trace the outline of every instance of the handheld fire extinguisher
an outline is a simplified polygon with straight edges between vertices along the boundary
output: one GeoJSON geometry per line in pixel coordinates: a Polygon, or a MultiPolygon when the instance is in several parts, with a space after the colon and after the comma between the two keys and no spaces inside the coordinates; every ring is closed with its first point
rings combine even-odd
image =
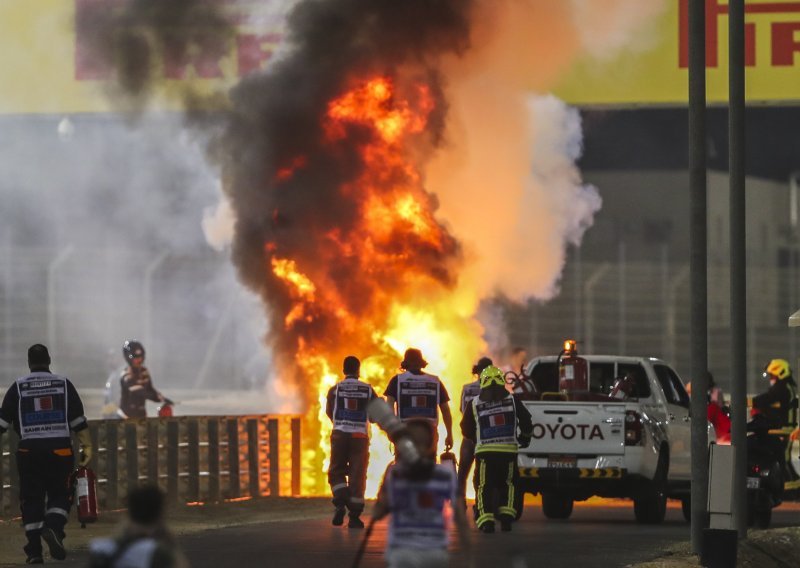
{"type": "Polygon", "coordinates": [[[81,528],[85,528],[86,524],[95,522],[98,518],[98,514],[97,493],[96,489],[97,481],[96,475],[91,468],[83,466],[79,466],[72,475],[72,485],[74,489],[74,494],[78,519],[81,524],[81,528]]]}
{"type": "Polygon", "coordinates": [[[568,395],[574,392],[589,391],[588,378],[588,368],[586,359],[578,356],[577,345],[574,340],[566,340],[564,343],[564,348],[558,358],[559,384],[559,391],[563,394],[568,395]]]}

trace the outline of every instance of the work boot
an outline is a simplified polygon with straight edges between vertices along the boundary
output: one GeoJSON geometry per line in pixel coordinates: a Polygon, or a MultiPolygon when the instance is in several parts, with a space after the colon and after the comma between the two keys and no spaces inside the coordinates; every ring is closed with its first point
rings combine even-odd
{"type": "Polygon", "coordinates": [[[36,543],[37,542],[31,543],[29,542],[23,549],[26,555],[26,564],[42,564],[43,562],[41,543],[40,542],[36,543]]]}
{"type": "Polygon", "coordinates": [[[349,518],[348,524],[348,528],[364,528],[364,523],[359,517],[359,513],[350,513],[349,518]]]}
{"type": "Polygon", "coordinates": [[[58,533],[53,529],[49,527],[45,527],[42,531],[42,537],[48,545],[50,555],[57,560],[64,560],[66,557],[66,550],[63,544],[64,533],[58,533]]]}
{"type": "Polygon", "coordinates": [[[343,507],[339,508],[336,508],[332,521],[332,526],[342,526],[346,512],[346,509],[343,507]]]}
{"type": "Polygon", "coordinates": [[[507,517],[500,517],[500,521],[501,529],[502,532],[508,532],[512,531],[512,519],[507,517]]]}
{"type": "Polygon", "coordinates": [[[494,533],[495,531],[495,523],[492,521],[487,521],[487,522],[480,526],[479,529],[482,533],[489,534],[494,533]]]}

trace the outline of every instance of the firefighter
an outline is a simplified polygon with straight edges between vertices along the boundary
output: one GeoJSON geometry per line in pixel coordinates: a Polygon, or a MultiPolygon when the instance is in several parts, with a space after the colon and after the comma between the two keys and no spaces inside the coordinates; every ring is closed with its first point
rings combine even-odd
{"type": "Polygon", "coordinates": [[[130,489],[126,499],[129,518],[118,537],[113,539],[109,538],[95,539],[90,542],[89,568],[186,568],[188,564],[174,537],[163,523],[164,494],[156,485],[146,485],[130,489]]]}
{"type": "Polygon", "coordinates": [[[480,377],[481,392],[468,407],[461,421],[462,435],[475,443],[475,468],[474,483],[476,494],[477,517],[476,523],[480,532],[491,533],[495,531],[495,521],[499,519],[502,532],[510,531],[516,512],[514,504],[515,481],[518,474],[517,461],[518,443],[526,447],[530,442],[532,431],[532,417],[523,404],[506,390],[503,370],[490,365],[482,371],[480,377]]]}
{"type": "Polygon", "coordinates": [[[330,440],[331,454],[328,478],[332,493],[335,510],[332,522],[333,526],[342,526],[345,514],[349,510],[348,528],[363,528],[364,524],[360,517],[364,509],[364,497],[369,456],[369,430],[366,407],[369,401],[377,396],[370,385],[359,380],[360,372],[360,360],[354,356],[347,356],[343,362],[344,379],[330,389],[327,395],[326,413],[333,423],[333,427],[330,440]]]}
{"type": "Polygon", "coordinates": [[[431,421],[423,418],[411,418],[405,422],[408,433],[426,466],[406,463],[402,460],[389,465],[385,473],[373,512],[373,522],[391,514],[385,556],[388,567],[448,567],[448,530],[445,506],[449,501],[463,554],[469,559],[469,541],[462,507],[454,507],[457,491],[457,479],[451,466],[442,464],[435,464],[436,452],[435,424],[431,421]]]}
{"type": "MultiPolygon", "coordinates": [[[[472,382],[465,384],[462,388],[460,409],[463,416],[472,400],[480,394],[480,374],[487,367],[493,364],[492,360],[487,357],[483,357],[472,367],[472,373],[475,378],[472,382]]],[[[465,497],[467,480],[474,460],[474,441],[464,438],[461,445],[459,457],[458,478],[459,495],[462,499],[465,497]]]]}
{"type": "Polygon", "coordinates": [[[51,360],[48,350],[44,345],[36,344],[28,349],[29,374],[17,379],[6,392],[0,411],[0,435],[12,425],[20,439],[16,456],[20,483],[20,505],[27,541],[24,547],[28,564],[43,564],[41,539],[45,539],[52,558],[63,560],[66,556],[64,528],[67,522],[71,505],[70,492],[70,478],[74,465],[74,461],[70,431],[76,432],[81,451],[79,464],[84,467],[92,457],[91,441],[81,399],[72,383],[65,377],[50,373],[51,360]]]}
{"type": "Polygon", "coordinates": [[[793,378],[789,363],[783,359],[774,359],[769,362],[764,371],[763,377],[769,380],[770,386],[767,391],[752,398],[752,413],[764,415],[770,430],[780,430],[773,439],[775,451],[783,469],[787,472],[789,481],[799,478],[791,463],[790,458],[792,442],[791,434],[798,424],[797,420],[798,402],[796,382],[793,378]]]}
{"type": "Polygon", "coordinates": [[[128,366],[123,372],[120,379],[121,393],[119,413],[122,418],[146,418],[146,401],[161,402],[171,406],[173,402],[160,393],[153,385],[148,369],[144,366],[145,352],[143,345],[135,340],[126,340],[123,346],[122,352],[128,366]]]}
{"type": "MultiPolygon", "coordinates": [[[[392,377],[384,393],[387,403],[394,408],[398,417],[403,421],[413,418],[423,418],[431,421],[434,425],[438,427],[439,411],[446,430],[445,451],[449,451],[453,447],[452,424],[452,418],[449,406],[449,394],[439,378],[421,371],[428,365],[419,349],[410,348],[405,351],[403,362],[399,365],[404,372],[392,377]]],[[[436,446],[438,446],[438,431],[435,435],[436,446]]]]}

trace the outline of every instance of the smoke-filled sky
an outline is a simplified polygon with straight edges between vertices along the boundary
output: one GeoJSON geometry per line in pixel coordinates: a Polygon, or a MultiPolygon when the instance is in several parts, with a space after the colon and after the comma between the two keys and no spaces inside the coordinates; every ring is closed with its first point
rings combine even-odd
{"type": "MultiPolygon", "coordinates": [[[[601,203],[602,190],[584,186],[575,164],[581,150],[580,115],[547,93],[577,57],[588,52],[599,58],[610,57],[621,47],[646,46],[647,23],[664,8],[664,0],[471,0],[331,0],[211,2],[204,0],[133,0],[115,14],[85,12],[84,29],[95,30],[95,55],[118,67],[118,83],[109,92],[123,112],[136,111],[113,149],[100,138],[81,147],[86,158],[68,157],[31,177],[4,184],[4,192],[20,191],[19,209],[31,209],[30,187],[54,188],[63,171],[71,171],[69,194],[50,189],[30,217],[45,218],[76,209],[92,219],[79,231],[87,242],[115,240],[151,251],[186,251],[198,247],[202,213],[221,197],[218,211],[208,215],[202,227],[213,246],[229,247],[240,280],[263,300],[271,345],[289,353],[303,334],[329,335],[336,323],[318,314],[317,325],[283,332],[283,324],[294,303],[283,282],[273,274],[269,259],[294,258],[300,266],[313,266],[333,231],[357,230],[363,214],[357,192],[342,196],[341,187],[358,179],[364,163],[355,148],[371,133],[352,124],[342,143],[332,146],[325,141],[324,118],[328,102],[370,75],[390,76],[397,88],[396,99],[420,106],[415,87],[424,82],[436,103],[423,130],[404,149],[420,179],[414,191],[440,238],[436,243],[403,241],[381,251],[403,259],[398,267],[430,274],[432,284],[463,300],[465,319],[474,316],[480,302],[499,292],[517,301],[556,295],[568,245],[577,245],[601,203]],[[229,40],[234,31],[228,15],[236,4],[268,20],[288,14],[284,43],[265,71],[247,77],[229,93],[229,110],[211,115],[190,113],[183,132],[151,119],[147,98],[160,87],[152,72],[154,57],[183,43],[206,46],[229,40]],[[104,166],[115,149],[137,165],[132,175],[104,166]],[[279,183],[278,173],[289,166],[293,175],[279,183]]],[[[387,265],[371,286],[358,282],[367,267],[357,256],[336,258],[324,268],[308,268],[353,314],[380,303],[386,288],[402,289],[387,265]]],[[[179,92],[191,109],[203,108],[208,96],[186,89],[179,92]]],[[[37,148],[26,154],[33,163],[37,148]]]]}

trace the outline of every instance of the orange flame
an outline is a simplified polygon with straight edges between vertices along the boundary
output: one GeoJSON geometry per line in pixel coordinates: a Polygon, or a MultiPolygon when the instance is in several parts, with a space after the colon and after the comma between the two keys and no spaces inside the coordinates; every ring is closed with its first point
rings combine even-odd
{"type": "MultiPolygon", "coordinates": [[[[357,178],[339,189],[342,196],[354,202],[359,211],[355,225],[346,232],[339,229],[330,230],[313,261],[271,257],[272,273],[284,283],[292,305],[284,319],[285,328],[299,335],[295,357],[311,406],[304,418],[304,462],[303,495],[328,494],[325,473],[329,461],[331,423],[325,413],[327,391],[340,379],[339,370],[343,355],[354,354],[362,359],[361,376],[382,394],[404,350],[410,346],[421,348],[429,364],[426,370],[441,377],[453,400],[454,434],[459,438],[457,403],[462,384],[472,379],[469,374],[472,359],[483,349],[480,326],[471,319],[477,307],[476,295],[456,290],[451,263],[459,262],[457,244],[435,217],[435,202],[423,188],[419,162],[411,157],[416,135],[424,132],[435,105],[428,86],[421,83],[405,89],[403,97],[390,79],[379,76],[360,84],[329,103],[323,127],[327,143],[335,145],[357,130],[358,149],[363,167],[357,178]],[[346,258],[359,270],[350,276],[348,291],[332,283],[332,266],[338,266],[346,258]],[[336,337],[318,337],[303,332],[304,327],[322,319],[333,323],[336,337]]],[[[373,427],[367,496],[375,496],[384,469],[392,457],[388,440],[373,427]]],[[[275,251],[275,247],[265,247],[266,255],[275,251]]],[[[444,428],[440,425],[440,439],[444,440],[444,428]]]]}

